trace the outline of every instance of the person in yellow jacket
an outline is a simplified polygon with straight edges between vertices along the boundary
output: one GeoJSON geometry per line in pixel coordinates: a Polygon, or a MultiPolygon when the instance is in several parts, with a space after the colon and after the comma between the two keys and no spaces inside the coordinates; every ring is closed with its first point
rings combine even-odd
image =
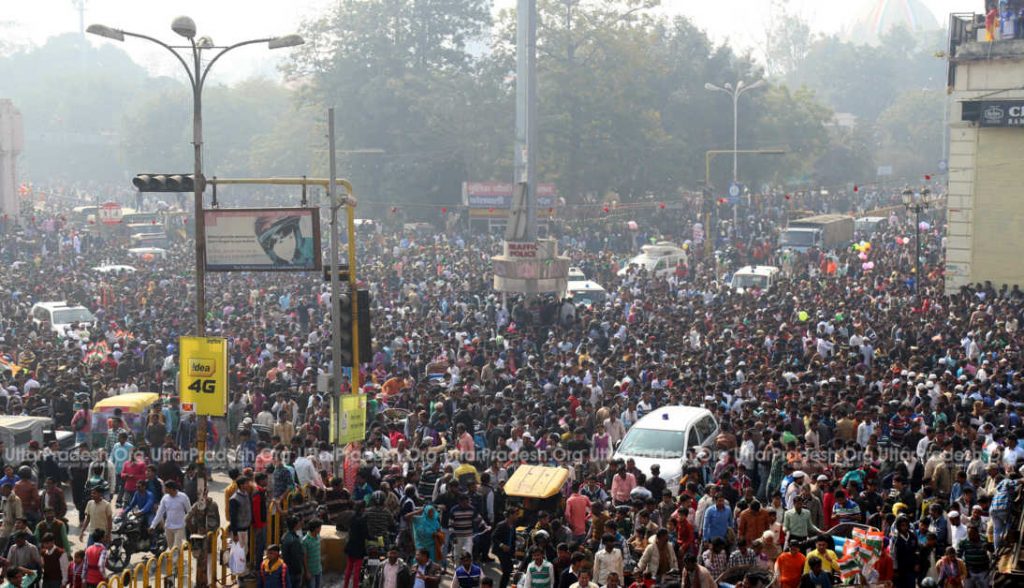
{"type": "Polygon", "coordinates": [[[840,574],[837,554],[832,549],[828,549],[831,542],[827,536],[819,536],[816,541],[815,549],[807,554],[807,560],[804,566],[804,575],[810,572],[809,560],[815,556],[821,560],[823,572],[831,574],[840,574]]]}

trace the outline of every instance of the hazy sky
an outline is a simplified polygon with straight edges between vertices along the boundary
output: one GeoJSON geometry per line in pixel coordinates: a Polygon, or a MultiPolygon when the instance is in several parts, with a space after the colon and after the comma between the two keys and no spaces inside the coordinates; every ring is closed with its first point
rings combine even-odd
{"type": "MultiPolygon", "coordinates": [[[[85,2],[85,25],[95,22],[150,35],[166,41],[173,41],[177,38],[169,29],[170,21],[177,15],[188,14],[196,20],[200,35],[209,35],[220,45],[244,39],[283,34],[296,30],[301,22],[332,5],[333,0],[0,0],[0,34],[13,41],[24,44],[42,44],[49,36],[79,30],[78,3],[85,2]]],[[[662,12],[689,16],[717,42],[729,42],[740,50],[755,48],[763,38],[771,0],[662,0],[662,12]]],[[[827,33],[839,32],[851,21],[881,0],[790,0],[790,5],[811,23],[814,30],[827,33]]],[[[258,48],[241,49],[218,63],[215,79],[229,82],[259,74],[274,76],[279,58],[258,48]]],[[[143,41],[127,40],[123,45],[135,60],[159,74],[175,74],[179,66],[162,49],[143,41]]],[[[983,0],[923,0],[942,23],[949,12],[981,12],[983,0]]],[[[498,6],[514,6],[516,0],[495,0],[498,6]]],[[[108,42],[93,37],[95,43],[108,42]]]]}

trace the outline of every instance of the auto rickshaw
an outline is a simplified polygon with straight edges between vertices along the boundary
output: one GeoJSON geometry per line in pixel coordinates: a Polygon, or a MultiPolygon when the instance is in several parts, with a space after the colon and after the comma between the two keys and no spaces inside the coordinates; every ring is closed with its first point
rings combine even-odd
{"type": "Polygon", "coordinates": [[[530,543],[530,533],[540,512],[559,513],[564,512],[564,497],[562,491],[569,477],[569,470],[565,468],[529,465],[520,465],[505,484],[504,489],[507,499],[506,506],[519,509],[523,515],[516,529],[516,542],[515,557],[521,561],[525,556],[530,543]]]}
{"type": "Polygon", "coordinates": [[[108,430],[108,419],[114,415],[116,409],[120,409],[126,428],[132,432],[136,439],[144,437],[145,432],[146,420],[153,406],[161,402],[160,394],[148,392],[139,392],[119,395],[103,399],[96,403],[92,411],[91,434],[92,447],[104,447],[108,430]]]}

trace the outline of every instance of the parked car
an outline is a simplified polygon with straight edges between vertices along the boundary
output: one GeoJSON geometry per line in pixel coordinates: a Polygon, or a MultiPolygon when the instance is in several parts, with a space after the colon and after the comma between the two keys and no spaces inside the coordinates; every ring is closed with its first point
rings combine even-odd
{"type": "Polygon", "coordinates": [[[48,324],[51,331],[59,336],[66,336],[75,326],[84,324],[94,328],[97,319],[86,307],[79,305],[70,305],[65,301],[53,301],[51,302],[40,302],[33,305],[30,312],[33,323],[37,326],[48,324]]]}

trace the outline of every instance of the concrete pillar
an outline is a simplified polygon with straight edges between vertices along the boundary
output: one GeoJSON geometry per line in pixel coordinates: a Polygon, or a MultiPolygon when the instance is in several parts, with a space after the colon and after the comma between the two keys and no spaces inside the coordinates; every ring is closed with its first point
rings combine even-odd
{"type": "Polygon", "coordinates": [[[8,215],[12,219],[18,218],[19,210],[19,204],[17,188],[17,172],[16,163],[23,146],[23,137],[21,115],[9,99],[0,99],[0,214],[8,215]]]}

